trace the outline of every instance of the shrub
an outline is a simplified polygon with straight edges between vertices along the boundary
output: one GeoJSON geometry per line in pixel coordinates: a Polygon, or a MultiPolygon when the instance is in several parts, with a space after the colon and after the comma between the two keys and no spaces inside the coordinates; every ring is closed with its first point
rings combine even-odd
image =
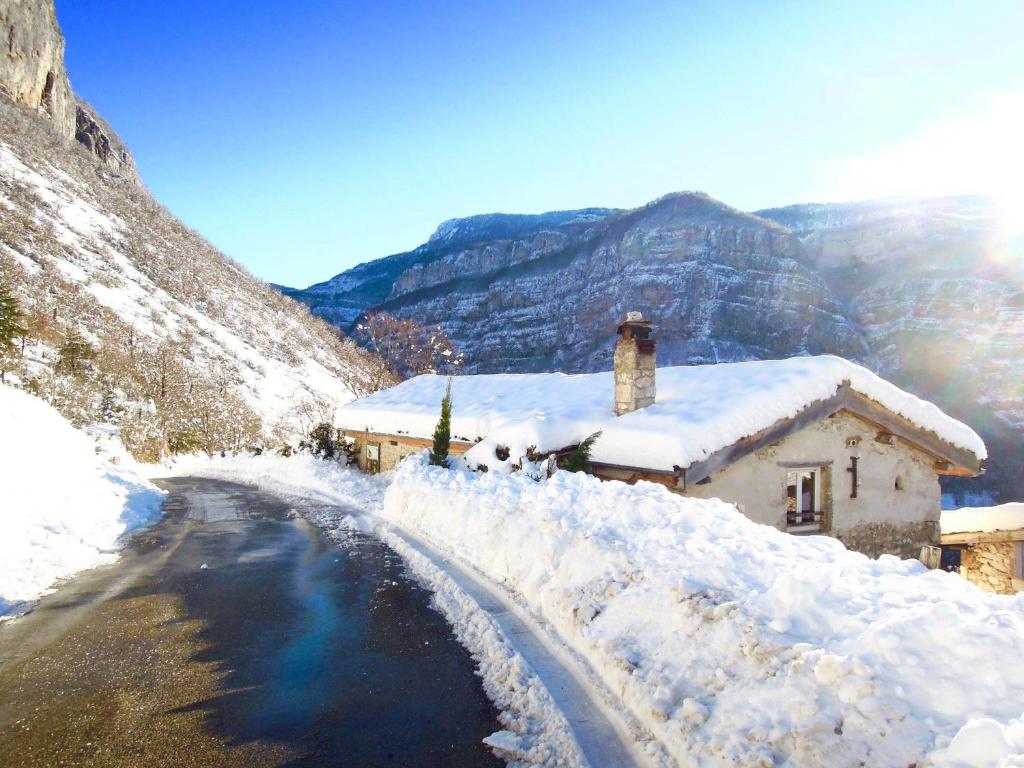
{"type": "Polygon", "coordinates": [[[310,432],[311,450],[314,456],[325,459],[332,459],[336,457],[338,449],[334,427],[330,424],[326,422],[321,422],[310,432]]]}
{"type": "Polygon", "coordinates": [[[584,472],[587,470],[593,445],[600,436],[602,432],[598,431],[590,435],[581,442],[573,453],[569,457],[565,467],[569,472],[584,472]]]}
{"type": "Polygon", "coordinates": [[[441,415],[433,435],[433,444],[430,454],[430,464],[437,466],[448,466],[450,444],[451,412],[452,405],[451,388],[451,380],[449,379],[445,395],[441,403],[441,415]]]}

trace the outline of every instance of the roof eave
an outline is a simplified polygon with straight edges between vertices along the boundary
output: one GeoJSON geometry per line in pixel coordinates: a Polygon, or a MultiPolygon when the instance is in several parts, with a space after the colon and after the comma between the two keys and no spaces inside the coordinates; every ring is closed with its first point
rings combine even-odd
{"type": "Polygon", "coordinates": [[[981,461],[973,452],[950,444],[934,433],[921,428],[877,402],[854,390],[845,381],[832,397],[809,404],[794,416],[781,419],[768,427],[723,448],[700,461],[692,463],[685,468],[687,485],[695,484],[748,455],[783,439],[822,419],[842,411],[846,411],[879,427],[880,431],[901,438],[933,458],[933,469],[940,475],[974,477],[982,473],[981,461]]]}

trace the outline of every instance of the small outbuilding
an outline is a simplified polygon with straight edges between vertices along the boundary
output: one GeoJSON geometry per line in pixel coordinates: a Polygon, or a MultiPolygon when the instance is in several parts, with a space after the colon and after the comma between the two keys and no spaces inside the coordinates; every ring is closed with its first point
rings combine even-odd
{"type": "Polygon", "coordinates": [[[957,571],[968,580],[989,591],[1004,594],[1013,594],[1024,590],[1024,503],[1017,502],[988,507],[974,507],[943,511],[941,515],[941,542],[943,567],[957,571]]]}
{"type": "MultiPolygon", "coordinates": [[[[754,520],[797,534],[828,534],[871,556],[887,553],[916,558],[922,547],[939,545],[940,475],[975,476],[986,454],[982,440],[968,426],[856,364],[833,355],[779,360],[655,368],[656,348],[650,322],[632,312],[620,326],[613,371],[593,374],[505,374],[462,376],[453,378],[452,454],[463,456],[469,466],[492,471],[510,471],[553,455],[565,455],[592,433],[601,432],[590,453],[590,473],[609,480],[657,482],[680,494],[729,501],[754,520]]],[[[390,470],[404,456],[429,446],[448,379],[424,375],[340,408],[336,424],[355,446],[360,467],[372,471],[390,470]]]]}

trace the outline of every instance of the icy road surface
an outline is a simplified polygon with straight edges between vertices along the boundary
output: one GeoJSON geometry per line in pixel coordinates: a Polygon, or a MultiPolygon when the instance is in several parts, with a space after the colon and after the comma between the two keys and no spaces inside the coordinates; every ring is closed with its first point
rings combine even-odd
{"type": "Polygon", "coordinates": [[[408,579],[398,556],[376,539],[354,532],[337,547],[295,513],[293,506],[268,493],[221,481],[181,477],[161,483],[170,493],[163,522],[135,536],[119,563],[86,573],[43,600],[33,612],[0,627],[0,766],[49,765],[368,765],[475,766],[500,765],[481,740],[501,728],[496,711],[484,695],[470,655],[456,642],[443,618],[429,606],[429,593],[408,579]]]}

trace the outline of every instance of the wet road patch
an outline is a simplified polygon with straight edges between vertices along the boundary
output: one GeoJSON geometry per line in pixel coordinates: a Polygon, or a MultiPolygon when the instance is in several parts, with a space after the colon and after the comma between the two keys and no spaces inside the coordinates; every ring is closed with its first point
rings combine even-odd
{"type": "MultiPolygon", "coordinates": [[[[138,549],[123,559],[142,574],[115,598],[100,601],[66,633],[26,659],[0,664],[0,765],[57,764],[70,758],[79,765],[175,764],[365,766],[391,765],[456,766],[500,765],[480,740],[502,727],[475,674],[473,661],[429,602],[431,595],[406,577],[400,558],[374,538],[354,532],[339,547],[327,542],[280,499],[249,488],[216,481],[177,478],[168,482],[168,518],[140,537],[138,549]]],[[[60,591],[36,611],[58,610],[60,591]]],[[[31,616],[0,629],[0,651],[6,633],[31,616]]],[[[44,612],[33,620],[45,626],[44,612]]]]}

